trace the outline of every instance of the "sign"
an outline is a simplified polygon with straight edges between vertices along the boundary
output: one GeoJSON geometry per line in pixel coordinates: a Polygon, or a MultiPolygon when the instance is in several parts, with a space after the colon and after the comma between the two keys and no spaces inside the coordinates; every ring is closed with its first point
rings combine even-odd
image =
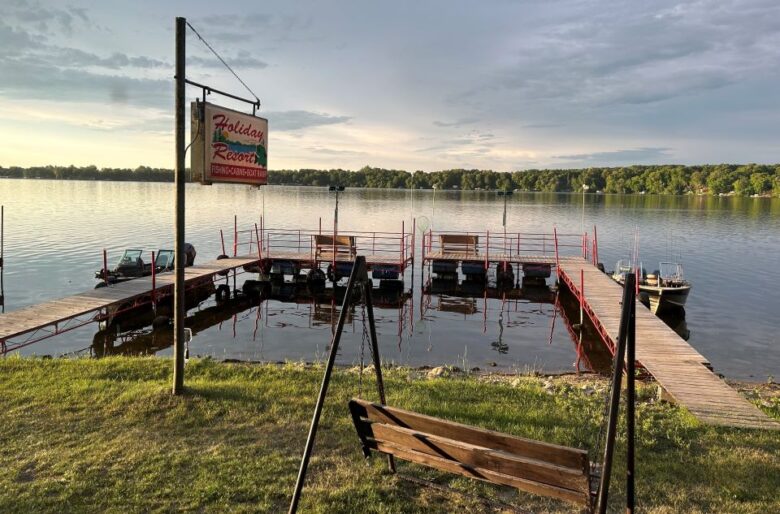
{"type": "Polygon", "coordinates": [[[192,107],[191,125],[192,139],[191,167],[193,181],[199,181],[204,184],[217,182],[242,183],[256,185],[267,185],[267,168],[268,120],[260,117],[224,108],[209,103],[193,102],[192,107]]]}

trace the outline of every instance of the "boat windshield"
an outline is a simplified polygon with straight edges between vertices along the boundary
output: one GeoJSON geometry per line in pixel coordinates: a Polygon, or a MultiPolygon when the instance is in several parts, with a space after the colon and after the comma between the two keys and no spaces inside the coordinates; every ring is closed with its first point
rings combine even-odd
{"type": "Polygon", "coordinates": [[[125,265],[134,264],[141,260],[142,250],[136,249],[126,249],[123,255],[119,262],[119,265],[125,265]]]}
{"type": "Polygon", "coordinates": [[[174,264],[174,250],[159,250],[156,259],[155,266],[159,269],[169,269],[173,268],[174,264]]]}
{"type": "Polygon", "coordinates": [[[659,265],[660,276],[664,281],[675,282],[683,282],[683,274],[682,265],[678,263],[666,262],[661,262],[659,265]]]}

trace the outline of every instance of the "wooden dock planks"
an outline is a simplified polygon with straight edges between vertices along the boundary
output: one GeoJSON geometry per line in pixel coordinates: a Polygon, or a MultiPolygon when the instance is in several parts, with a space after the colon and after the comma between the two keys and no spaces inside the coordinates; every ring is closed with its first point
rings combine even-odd
{"type": "MultiPolygon", "coordinates": [[[[780,424],[770,418],[711,371],[708,360],[681,338],[669,327],[642,305],[638,303],[636,314],[636,358],[674,400],[685,407],[702,422],[711,425],[780,430],[780,424]]],[[[601,324],[614,343],[618,338],[622,293],[622,287],[584,259],[568,258],[560,262],[560,272],[566,275],[575,288],[575,294],[579,295],[580,290],[581,272],[584,279],[584,294],[590,317],[594,323],[601,324]]]]}
{"type": "MultiPolygon", "coordinates": [[[[108,287],[90,290],[67,297],[34,305],[0,315],[0,341],[5,341],[78,317],[134,299],[141,296],[150,295],[152,290],[152,276],[147,276],[124,282],[108,287]]],[[[257,257],[237,257],[211,261],[202,264],[185,268],[185,283],[258,262],[257,257]]],[[[168,272],[156,276],[156,290],[172,287],[175,279],[174,273],[168,272]]]]}

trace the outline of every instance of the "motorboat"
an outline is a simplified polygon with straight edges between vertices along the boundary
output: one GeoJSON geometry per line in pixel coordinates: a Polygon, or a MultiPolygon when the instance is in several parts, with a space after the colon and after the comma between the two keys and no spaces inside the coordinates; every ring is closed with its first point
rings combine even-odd
{"type": "MultiPolygon", "coordinates": [[[[674,262],[660,262],[658,269],[648,274],[640,264],[639,281],[638,285],[640,301],[649,307],[654,314],[685,308],[684,307],[692,286],[690,282],[684,279],[682,263],[674,262]]],[[[611,277],[621,285],[625,283],[626,274],[633,272],[637,269],[628,260],[620,260],[616,265],[611,277]]]]}
{"type": "MultiPolygon", "coordinates": [[[[142,277],[151,275],[154,267],[155,274],[173,270],[175,250],[163,249],[158,250],[155,257],[154,263],[143,261],[144,250],[134,248],[124,250],[123,254],[113,269],[102,269],[95,272],[95,278],[100,280],[96,288],[104,287],[108,284],[114,284],[142,277]]],[[[185,243],[185,266],[192,266],[196,255],[195,249],[191,244],[185,243]]]]}

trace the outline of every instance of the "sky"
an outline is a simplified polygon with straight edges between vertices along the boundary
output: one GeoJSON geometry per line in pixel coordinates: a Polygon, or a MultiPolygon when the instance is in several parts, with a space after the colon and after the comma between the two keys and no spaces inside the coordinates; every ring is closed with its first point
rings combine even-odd
{"type": "MultiPolygon", "coordinates": [[[[429,171],[454,168],[511,170],[645,164],[780,163],[780,3],[776,0],[653,2],[585,0],[533,1],[488,0],[477,2],[442,0],[380,2],[354,1],[136,1],[131,2],[0,0],[0,166],[66,165],[133,168],[140,165],[173,168],[174,18],[182,15],[222,55],[261,100],[260,114],[269,120],[269,169],[378,167],[429,171]]],[[[187,38],[187,78],[241,95],[251,96],[190,31],[187,38]]],[[[212,96],[211,101],[245,110],[240,104],[212,96]]],[[[199,89],[187,87],[188,101],[200,96],[199,89]]]]}

